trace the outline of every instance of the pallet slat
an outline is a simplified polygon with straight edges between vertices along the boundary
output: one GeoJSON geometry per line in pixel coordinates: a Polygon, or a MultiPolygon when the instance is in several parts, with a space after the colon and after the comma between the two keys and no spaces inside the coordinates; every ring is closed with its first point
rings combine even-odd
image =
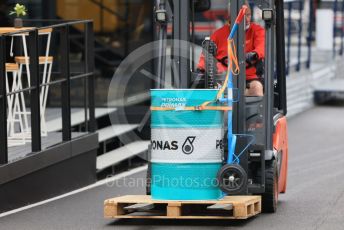
{"type": "Polygon", "coordinates": [[[207,209],[210,210],[233,210],[233,205],[231,204],[213,204],[215,205],[208,206],[207,209]]]}
{"type": "Polygon", "coordinates": [[[114,219],[128,219],[132,218],[147,219],[246,219],[261,213],[261,196],[227,196],[220,200],[210,201],[212,200],[200,201],[180,201],[158,200],[152,200],[150,196],[142,195],[131,195],[129,196],[125,196],[109,199],[104,201],[104,217],[114,219]],[[161,209],[157,210],[154,209],[141,212],[126,210],[125,207],[137,204],[156,204],[156,206],[160,206],[161,209]],[[222,206],[232,205],[233,210],[213,210],[214,212],[206,208],[215,205],[222,206]],[[187,212],[190,208],[191,212],[187,212]]]}
{"type": "Polygon", "coordinates": [[[167,216],[173,217],[177,217],[181,216],[182,212],[181,214],[181,203],[177,203],[173,202],[174,203],[168,203],[167,208],[167,216]]]}
{"type": "Polygon", "coordinates": [[[154,204],[147,204],[137,203],[139,204],[134,204],[123,208],[126,210],[129,211],[145,211],[150,210],[154,208],[154,204]]]}

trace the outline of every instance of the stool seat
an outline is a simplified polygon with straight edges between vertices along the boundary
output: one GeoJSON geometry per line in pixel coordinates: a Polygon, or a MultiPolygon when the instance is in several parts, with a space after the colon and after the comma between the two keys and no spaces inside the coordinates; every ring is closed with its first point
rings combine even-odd
{"type": "MultiPolygon", "coordinates": [[[[47,58],[47,62],[51,63],[52,61],[53,63],[53,57],[51,56],[45,57],[47,56],[40,56],[39,59],[39,64],[44,64],[47,58]]],[[[15,61],[20,64],[26,64],[26,58],[23,56],[17,56],[16,58],[15,56],[15,61]]]]}
{"type": "Polygon", "coordinates": [[[5,68],[6,72],[10,72],[19,71],[19,67],[17,63],[6,63],[5,68]]]}

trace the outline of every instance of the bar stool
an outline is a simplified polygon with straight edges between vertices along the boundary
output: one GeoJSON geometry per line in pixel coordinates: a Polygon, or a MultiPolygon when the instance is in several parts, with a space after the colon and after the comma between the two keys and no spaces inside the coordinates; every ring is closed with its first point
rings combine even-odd
{"type": "MultiPolygon", "coordinates": [[[[47,130],[45,118],[45,113],[47,101],[49,86],[43,86],[41,89],[40,97],[40,101],[41,121],[42,130],[41,132],[43,136],[47,136],[47,130]]],[[[53,61],[53,57],[51,56],[40,56],[39,59],[39,65],[44,65],[43,74],[43,76],[41,84],[45,84],[50,82],[53,61]]],[[[26,109],[25,103],[24,96],[25,95],[21,94],[21,102],[23,105],[24,109],[22,113],[24,116],[25,129],[29,132],[28,115],[30,115],[30,112],[27,112],[26,109]]],[[[19,64],[19,76],[22,76],[23,66],[26,66],[27,62],[26,58],[23,56],[16,56],[15,59],[16,63],[19,64]]],[[[22,77],[19,77],[18,82],[19,87],[22,88],[22,77]]],[[[27,77],[28,85],[30,88],[30,75],[28,72],[27,77]]]]}
{"type": "MultiPolygon", "coordinates": [[[[17,119],[14,113],[15,109],[20,111],[19,96],[18,94],[14,94],[7,97],[8,109],[7,125],[8,139],[8,145],[10,146],[14,146],[21,145],[25,144],[25,137],[22,132],[24,131],[22,116],[21,117],[20,113],[17,119]],[[18,122],[19,126],[18,133],[15,126],[16,122],[18,122]]],[[[16,63],[6,63],[5,67],[6,73],[6,89],[8,93],[18,90],[17,80],[19,69],[18,64],[16,63]],[[11,91],[9,85],[9,79],[8,81],[9,75],[7,74],[11,72],[13,77],[11,91]]]]}

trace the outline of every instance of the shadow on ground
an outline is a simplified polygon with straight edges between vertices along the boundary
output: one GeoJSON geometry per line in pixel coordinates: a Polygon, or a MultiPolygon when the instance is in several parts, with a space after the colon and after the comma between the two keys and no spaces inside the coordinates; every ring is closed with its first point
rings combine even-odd
{"type": "Polygon", "coordinates": [[[237,227],[244,226],[252,221],[258,217],[253,217],[247,220],[196,220],[174,219],[169,219],[165,220],[161,219],[126,219],[116,220],[108,224],[108,226],[134,226],[132,225],[139,226],[149,226],[147,225],[154,226],[167,226],[171,227],[176,226],[203,226],[201,227],[208,226],[235,226],[237,227]]]}

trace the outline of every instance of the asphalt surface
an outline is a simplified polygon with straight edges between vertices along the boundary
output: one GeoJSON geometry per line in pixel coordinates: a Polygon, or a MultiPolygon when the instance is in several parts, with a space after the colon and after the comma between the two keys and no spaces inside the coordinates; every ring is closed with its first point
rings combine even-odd
{"type": "MultiPolygon", "coordinates": [[[[117,185],[110,184],[102,186],[11,215],[0,218],[0,229],[37,229],[123,229],[133,230],[148,229],[256,229],[296,229],[335,229],[344,230],[344,106],[338,106],[334,107],[317,107],[310,110],[289,120],[289,147],[290,153],[288,186],[286,194],[280,195],[280,199],[277,214],[262,214],[247,221],[217,221],[137,220],[116,221],[103,219],[103,203],[104,199],[127,194],[143,194],[145,189],[141,186],[132,188],[123,186],[123,180],[118,181],[117,185]]],[[[139,179],[145,177],[145,171],[126,178],[128,184],[135,179],[139,179]]]]}

